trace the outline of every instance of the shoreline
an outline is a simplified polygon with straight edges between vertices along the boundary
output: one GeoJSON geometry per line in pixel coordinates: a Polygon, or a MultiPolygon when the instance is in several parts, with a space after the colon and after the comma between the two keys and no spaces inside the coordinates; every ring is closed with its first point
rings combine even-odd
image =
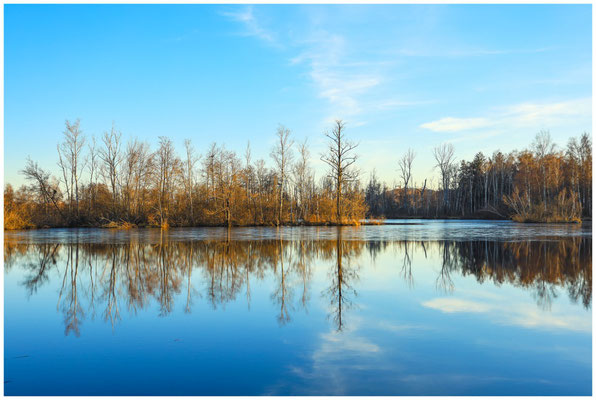
{"type": "Polygon", "coordinates": [[[270,224],[262,224],[234,225],[229,227],[225,224],[207,225],[192,225],[170,226],[166,228],[150,225],[139,225],[129,224],[120,226],[114,225],[86,225],[64,226],[48,226],[25,229],[16,229],[12,230],[4,229],[4,232],[19,231],[30,231],[60,229],[94,229],[117,230],[156,229],[161,229],[166,230],[180,228],[254,228],[258,227],[267,228],[296,227],[348,227],[371,226],[394,225],[421,225],[424,223],[406,222],[387,222],[391,221],[431,220],[468,221],[474,220],[479,221],[509,221],[524,224],[562,224],[591,225],[592,219],[588,218],[582,220],[578,222],[572,221],[549,222],[543,221],[532,221],[518,222],[511,219],[500,218],[460,217],[430,217],[405,216],[385,219],[369,219],[356,224],[352,223],[345,224],[323,223],[286,223],[278,225],[270,224]]]}

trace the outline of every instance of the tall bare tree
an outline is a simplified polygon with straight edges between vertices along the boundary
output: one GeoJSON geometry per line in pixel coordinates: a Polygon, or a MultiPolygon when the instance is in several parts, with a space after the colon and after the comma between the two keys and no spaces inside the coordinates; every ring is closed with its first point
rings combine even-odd
{"type": "Polygon", "coordinates": [[[102,139],[103,145],[99,150],[99,158],[103,161],[101,171],[102,175],[111,188],[112,192],[112,207],[115,209],[119,196],[118,172],[122,161],[121,146],[121,132],[117,131],[115,125],[113,124],[110,132],[104,132],[102,139]]]}
{"type": "Polygon", "coordinates": [[[342,207],[342,190],[346,184],[356,179],[358,175],[357,171],[351,168],[357,159],[357,155],[352,152],[357,148],[358,144],[347,139],[345,135],[345,123],[340,120],[336,120],[332,129],[324,134],[328,139],[328,151],[321,156],[321,160],[327,164],[331,169],[328,176],[333,180],[334,186],[336,205],[336,221],[338,224],[342,223],[343,212],[342,207]]]}
{"type": "Polygon", "coordinates": [[[281,124],[277,129],[276,136],[278,137],[275,145],[271,152],[271,156],[274,160],[277,167],[277,170],[279,182],[278,202],[279,206],[277,218],[277,224],[278,226],[283,223],[283,200],[285,191],[288,169],[293,159],[292,147],[294,143],[290,136],[292,132],[281,124]]]}
{"type": "Polygon", "coordinates": [[[536,134],[535,138],[532,144],[532,148],[538,160],[540,165],[540,169],[542,177],[542,196],[545,203],[547,202],[547,176],[548,174],[546,170],[548,164],[543,161],[554,152],[556,147],[551,138],[550,132],[542,130],[536,134]]]}
{"type": "Polygon", "coordinates": [[[62,170],[67,192],[69,205],[70,210],[74,201],[75,206],[76,217],[79,218],[79,183],[81,172],[84,167],[84,161],[82,156],[82,152],[85,144],[85,138],[80,127],[80,120],[77,119],[74,123],[70,123],[68,120],[64,121],[66,126],[63,132],[63,142],[58,145],[59,163],[58,163],[62,170]]]}
{"type": "Polygon", "coordinates": [[[307,141],[305,138],[304,142],[300,143],[298,147],[298,152],[299,156],[298,160],[294,166],[294,177],[297,195],[299,218],[304,220],[308,210],[308,201],[307,197],[310,186],[310,181],[312,178],[311,171],[309,166],[310,156],[310,152],[307,145],[307,141]]]}
{"type": "Polygon", "coordinates": [[[169,225],[168,219],[170,212],[170,207],[173,189],[175,184],[175,180],[180,167],[180,160],[177,158],[172,141],[168,137],[159,136],[159,147],[154,155],[155,161],[155,170],[156,186],[158,198],[157,205],[161,227],[166,229],[169,225]]]}
{"type": "Polygon", "coordinates": [[[402,156],[398,163],[400,173],[404,188],[404,202],[407,208],[409,208],[408,197],[408,186],[410,182],[412,173],[412,167],[413,161],[416,155],[412,149],[408,149],[406,153],[402,156]]]}
{"type": "Polygon", "coordinates": [[[88,214],[91,215],[94,206],[96,190],[95,183],[97,173],[98,161],[97,145],[95,136],[92,136],[89,144],[88,145],[88,151],[86,164],[87,164],[89,172],[89,195],[88,208],[89,206],[88,214]]]}
{"type": "Polygon", "coordinates": [[[448,208],[449,202],[449,190],[451,178],[451,174],[453,171],[453,165],[455,160],[454,153],[454,146],[450,143],[444,143],[433,149],[433,154],[437,163],[435,167],[439,168],[441,175],[443,194],[443,205],[448,208]]]}
{"type": "Polygon", "coordinates": [[[189,205],[190,211],[190,218],[191,224],[194,224],[193,192],[194,182],[195,177],[194,176],[195,165],[198,161],[198,157],[196,156],[194,148],[190,139],[185,139],[184,144],[185,146],[186,158],[184,162],[184,185],[186,194],[188,198],[189,205]]]}

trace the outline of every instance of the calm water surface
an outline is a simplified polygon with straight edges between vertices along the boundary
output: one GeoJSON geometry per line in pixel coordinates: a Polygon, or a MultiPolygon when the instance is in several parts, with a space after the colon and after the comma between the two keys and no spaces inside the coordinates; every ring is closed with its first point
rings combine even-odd
{"type": "Polygon", "coordinates": [[[92,229],[71,229],[5,233],[4,387],[6,395],[374,395],[591,395],[592,380],[592,299],[591,226],[522,224],[507,222],[408,220],[392,225],[351,228],[237,228],[230,231],[218,228],[116,231],[92,229]]]}

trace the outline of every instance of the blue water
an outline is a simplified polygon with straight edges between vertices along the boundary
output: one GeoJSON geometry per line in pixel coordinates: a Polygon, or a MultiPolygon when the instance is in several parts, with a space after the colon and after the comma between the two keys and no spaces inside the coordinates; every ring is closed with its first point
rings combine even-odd
{"type": "Polygon", "coordinates": [[[350,228],[217,228],[117,231],[93,229],[68,229],[5,233],[4,388],[7,395],[513,395],[590,395],[592,386],[591,226],[523,224],[508,222],[407,220],[391,225],[350,228]]]}

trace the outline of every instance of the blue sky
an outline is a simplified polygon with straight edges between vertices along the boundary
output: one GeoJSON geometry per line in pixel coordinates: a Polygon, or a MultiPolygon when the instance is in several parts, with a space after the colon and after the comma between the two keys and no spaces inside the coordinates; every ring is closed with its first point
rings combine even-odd
{"type": "Polygon", "coordinates": [[[297,142],[309,138],[313,164],[320,177],[324,171],[319,156],[324,147],[323,132],[336,117],[347,121],[347,134],[359,143],[359,166],[365,180],[374,167],[380,177],[390,184],[397,179],[397,159],[410,147],[418,154],[414,163],[415,182],[438,175],[433,169],[432,148],[446,141],[454,144],[458,160],[471,158],[477,152],[509,151],[527,146],[538,131],[546,128],[560,145],[585,131],[591,132],[592,78],[591,5],[254,5],[4,5],[5,95],[5,181],[18,185],[24,181],[18,173],[28,155],[57,174],[55,147],[64,129],[64,120],[80,118],[85,134],[99,136],[114,123],[126,139],[135,136],[155,144],[159,135],[172,137],[181,154],[184,138],[191,138],[198,151],[204,153],[213,140],[241,154],[250,139],[254,158],[265,158],[268,164],[276,128],[280,122],[291,129],[297,142]]]}

